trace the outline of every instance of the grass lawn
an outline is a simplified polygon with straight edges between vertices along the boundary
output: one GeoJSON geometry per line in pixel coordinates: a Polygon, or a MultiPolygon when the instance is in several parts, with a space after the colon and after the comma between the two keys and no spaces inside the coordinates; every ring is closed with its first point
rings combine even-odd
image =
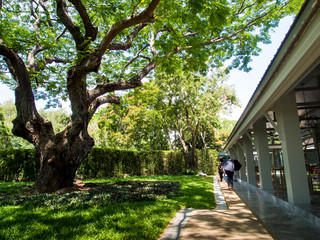
{"type": "Polygon", "coordinates": [[[137,197],[133,199],[128,198],[124,195],[119,195],[108,192],[98,195],[91,193],[81,193],[82,195],[77,195],[77,192],[66,194],[43,194],[29,199],[23,202],[19,202],[19,198],[15,197],[7,201],[9,195],[3,193],[16,194],[23,194],[22,187],[15,187],[15,184],[11,184],[0,182],[0,239],[105,239],[120,240],[125,239],[157,239],[167,225],[177,212],[183,207],[202,209],[211,209],[215,207],[212,176],[203,177],[188,175],[180,176],[167,176],[135,177],[122,179],[102,180],[89,180],[84,182],[94,183],[125,181],[130,181],[134,183],[140,181],[171,181],[180,183],[180,191],[174,194],[160,195],[155,194],[137,197]]]}

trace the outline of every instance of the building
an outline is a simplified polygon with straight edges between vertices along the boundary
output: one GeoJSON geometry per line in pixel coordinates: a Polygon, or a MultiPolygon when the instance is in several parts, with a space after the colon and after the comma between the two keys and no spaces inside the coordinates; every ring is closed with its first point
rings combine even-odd
{"type": "Polygon", "coordinates": [[[320,198],[319,177],[320,118],[320,0],[310,0],[305,2],[278,51],[267,70],[228,139],[224,151],[230,153],[231,157],[239,160],[243,166],[239,174],[241,180],[272,194],[280,196],[299,208],[311,209],[311,204],[317,203],[318,194],[320,198]]]}

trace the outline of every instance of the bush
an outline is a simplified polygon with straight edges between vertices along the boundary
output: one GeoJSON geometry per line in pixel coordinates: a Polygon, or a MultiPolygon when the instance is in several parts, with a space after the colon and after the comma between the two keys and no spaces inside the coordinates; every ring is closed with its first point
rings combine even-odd
{"type": "Polygon", "coordinates": [[[217,167],[217,162],[216,160],[218,156],[218,154],[217,150],[211,149],[203,149],[201,150],[197,150],[198,162],[198,169],[203,172],[207,174],[213,175],[216,173],[217,167]]]}
{"type": "MultiPolygon", "coordinates": [[[[132,176],[162,175],[166,174],[173,175],[182,174],[186,172],[184,155],[182,151],[160,151],[148,152],[128,151],[109,149],[93,148],[87,158],[83,161],[78,170],[77,175],[86,178],[110,178],[132,176]]],[[[35,149],[8,149],[6,150],[0,150],[0,181],[10,181],[14,180],[35,181],[39,168],[38,158],[35,149]]],[[[216,165],[217,151],[208,149],[197,151],[198,161],[198,166],[199,170],[207,174],[215,174],[216,165]]]]}
{"type": "Polygon", "coordinates": [[[0,180],[5,181],[17,180],[34,181],[36,177],[36,173],[37,173],[39,169],[39,165],[37,160],[38,158],[35,149],[6,149],[4,150],[0,150],[0,180]]]}

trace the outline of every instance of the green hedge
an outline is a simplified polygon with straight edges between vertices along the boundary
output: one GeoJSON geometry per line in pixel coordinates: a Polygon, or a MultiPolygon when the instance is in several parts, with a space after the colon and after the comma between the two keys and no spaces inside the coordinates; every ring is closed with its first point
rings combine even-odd
{"type": "Polygon", "coordinates": [[[218,152],[216,150],[210,149],[205,149],[203,150],[197,150],[198,164],[198,169],[203,172],[207,174],[213,175],[217,173],[216,172],[218,164],[216,160],[218,156],[218,152]]]}
{"type": "Polygon", "coordinates": [[[3,181],[20,180],[31,181],[35,180],[37,173],[39,169],[39,165],[37,160],[38,158],[34,149],[6,149],[4,150],[0,150],[0,180],[3,181]]]}
{"type": "Polygon", "coordinates": [[[184,166],[183,154],[179,151],[175,152],[167,151],[143,152],[133,151],[126,151],[107,149],[93,148],[87,158],[81,165],[77,173],[85,178],[105,178],[131,176],[152,175],[173,174],[177,174],[183,172],[184,166]]]}
{"type": "MultiPolygon", "coordinates": [[[[109,149],[93,148],[88,156],[78,168],[77,175],[86,178],[108,178],[130,176],[171,174],[170,175],[180,174],[186,171],[185,166],[184,154],[180,151],[161,151],[149,152],[127,151],[109,149]]],[[[16,149],[12,150],[0,150],[0,181],[22,180],[33,181],[39,169],[38,162],[38,158],[34,149],[16,149]]],[[[218,152],[214,150],[198,150],[197,153],[199,170],[208,174],[215,174],[215,165],[218,152]]]]}

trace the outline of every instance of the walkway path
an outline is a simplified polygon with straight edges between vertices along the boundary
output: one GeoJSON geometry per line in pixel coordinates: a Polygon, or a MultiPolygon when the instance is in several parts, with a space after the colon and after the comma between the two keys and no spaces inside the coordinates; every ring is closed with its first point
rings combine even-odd
{"type": "Polygon", "coordinates": [[[245,240],[250,239],[268,239],[291,240],[320,239],[320,219],[311,214],[300,209],[284,201],[277,199],[270,194],[264,192],[257,188],[248,186],[244,183],[235,182],[235,191],[228,191],[226,181],[218,182],[214,177],[215,187],[215,196],[217,207],[215,210],[206,210],[184,209],[179,212],[164,233],[160,239],[164,240],[219,239],[241,239],[245,240]]]}
{"type": "Polygon", "coordinates": [[[273,239],[261,222],[255,217],[243,201],[238,196],[236,193],[227,189],[227,185],[224,181],[217,185],[217,180],[215,180],[215,189],[220,188],[224,198],[225,202],[221,200],[219,193],[215,192],[217,205],[217,209],[213,210],[198,210],[184,209],[179,212],[174,220],[161,239],[166,240],[171,240],[178,239],[182,240],[201,239],[249,239],[273,239]]]}

